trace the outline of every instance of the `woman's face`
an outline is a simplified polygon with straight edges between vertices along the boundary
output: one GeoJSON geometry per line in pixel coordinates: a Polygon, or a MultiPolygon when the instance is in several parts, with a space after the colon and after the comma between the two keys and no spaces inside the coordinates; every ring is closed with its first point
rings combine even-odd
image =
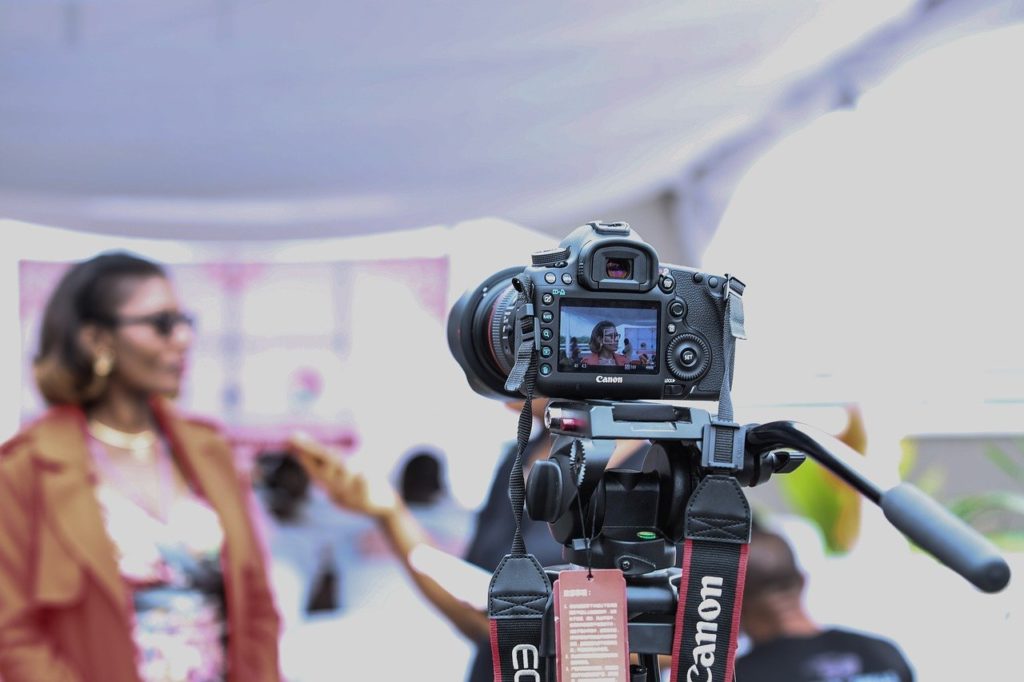
{"type": "Polygon", "coordinates": [[[619,344],[619,334],[614,326],[611,326],[601,329],[601,353],[614,353],[617,351],[619,344]]]}
{"type": "Polygon", "coordinates": [[[186,355],[193,339],[193,332],[190,324],[183,318],[178,301],[169,281],[162,277],[150,277],[136,281],[128,298],[116,311],[118,322],[112,331],[111,348],[114,358],[114,368],[110,378],[111,383],[117,383],[131,391],[149,394],[175,395],[179,392],[186,365],[186,355]]]}

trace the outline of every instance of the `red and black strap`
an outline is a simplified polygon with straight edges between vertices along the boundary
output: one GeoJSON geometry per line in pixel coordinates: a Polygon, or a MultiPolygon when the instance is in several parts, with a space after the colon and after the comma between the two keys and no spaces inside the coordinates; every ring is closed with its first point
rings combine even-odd
{"type": "Polygon", "coordinates": [[[738,637],[751,526],[750,508],[736,479],[726,475],[711,475],[704,478],[693,493],[687,505],[686,527],[672,657],[672,680],[732,681],[738,637]]]}

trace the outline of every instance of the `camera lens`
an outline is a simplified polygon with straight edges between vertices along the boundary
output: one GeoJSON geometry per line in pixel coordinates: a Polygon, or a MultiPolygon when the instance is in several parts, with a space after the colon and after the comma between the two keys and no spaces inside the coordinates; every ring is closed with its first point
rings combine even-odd
{"type": "Polygon", "coordinates": [[[606,274],[609,279],[629,279],[632,275],[632,260],[621,258],[609,258],[606,262],[606,274]]]}
{"type": "Polygon", "coordinates": [[[510,268],[491,276],[479,286],[466,292],[454,305],[448,316],[448,341],[451,352],[465,373],[470,386],[478,393],[487,397],[502,399],[522,397],[504,389],[505,381],[515,362],[514,335],[514,314],[518,293],[512,285],[512,278],[522,272],[522,268],[510,268]]]}

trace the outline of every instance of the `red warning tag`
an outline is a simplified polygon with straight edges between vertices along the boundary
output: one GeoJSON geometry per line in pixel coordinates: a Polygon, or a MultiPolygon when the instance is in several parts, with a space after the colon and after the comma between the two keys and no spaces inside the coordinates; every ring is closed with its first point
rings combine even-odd
{"type": "Polygon", "coordinates": [[[554,585],[554,600],[557,638],[556,649],[559,682],[591,682],[602,680],[619,682],[628,679],[628,655],[626,585],[622,572],[617,569],[594,569],[590,579],[586,570],[562,571],[554,585]]]}

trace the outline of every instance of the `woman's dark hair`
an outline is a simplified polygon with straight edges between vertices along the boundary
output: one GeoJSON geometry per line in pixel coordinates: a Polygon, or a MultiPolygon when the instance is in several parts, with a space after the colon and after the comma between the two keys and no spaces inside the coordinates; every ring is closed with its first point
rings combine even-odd
{"type": "Polygon", "coordinates": [[[168,276],[160,265],[123,252],[103,254],[72,266],[63,276],[48,300],[43,317],[38,350],[34,360],[35,380],[42,395],[49,404],[85,404],[97,397],[97,383],[93,371],[94,360],[80,344],[79,331],[87,324],[112,324],[118,308],[130,295],[134,284],[143,279],[168,276]]]}
{"type": "Polygon", "coordinates": [[[602,337],[606,328],[615,328],[614,322],[607,320],[603,320],[595,325],[592,331],[589,343],[589,346],[592,353],[599,353],[603,344],[602,337]]]}

